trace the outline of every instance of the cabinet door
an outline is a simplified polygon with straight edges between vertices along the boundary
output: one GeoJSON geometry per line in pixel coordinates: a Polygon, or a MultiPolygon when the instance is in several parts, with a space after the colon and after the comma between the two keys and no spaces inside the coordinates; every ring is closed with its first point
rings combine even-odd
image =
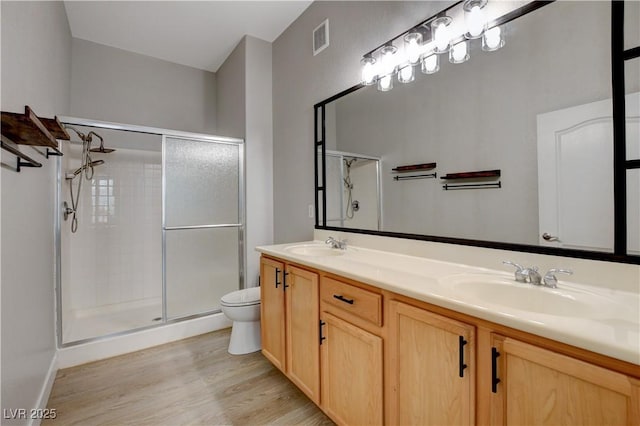
{"type": "Polygon", "coordinates": [[[287,372],[290,379],[316,404],[320,404],[320,358],[319,335],[319,307],[318,274],[295,267],[287,265],[286,269],[287,273],[284,280],[286,300],[287,364],[287,372]]]}
{"type": "Polygon", "coordinates": [[[497,350],[496,378],[500,380],[495,388],[495,397],[499,399],[500,403],[492,405],[493,410],[502,410],[502,413],[492,413],[492,419],[496,424],[515,425],[549,425],[570,424],[593,425],[628,425],[640,423],[638,411],[640,402],[639,382],[622,374],[509,338],[504,339],[499,337],[493,339],[494,346],[497,350]]]}
{"type": "Polygon", "coordinates": [[[261,258],[261,331],[262,351],[263,355],[282,371],[285,372],[285,299],[283,283],[284,264],[267,258],[261,258]]]}
{"type": "Polygon", "coordinates": [[[323,324],[322,331],[324,338],[321,346],[322,362],[322,406],[327,414],[339,425],[379,425],[383,423],[383,370],[382,339],[324,311],[322,317],[323,324]]]}
{"type": "Polygon", "coordinates": [[[397,301],[391,301],[389,305],[389,358],[387,368],[391,388],[388,417],[391,424],[414,425],[468,425],[474,423],[475,356],[474,327],[397,301]]]}

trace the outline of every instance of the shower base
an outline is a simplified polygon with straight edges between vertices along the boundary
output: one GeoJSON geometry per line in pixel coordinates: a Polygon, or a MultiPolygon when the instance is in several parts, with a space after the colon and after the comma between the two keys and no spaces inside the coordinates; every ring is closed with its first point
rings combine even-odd
{"type": "Polygon", "coordinates": [[[161,322],[162,316],[162,298],[156,298],[103,306],[89,309],[73,310],[66,312],[63,336],[63,343],[69,343],[91,338],[132,330],[161,322]]]}

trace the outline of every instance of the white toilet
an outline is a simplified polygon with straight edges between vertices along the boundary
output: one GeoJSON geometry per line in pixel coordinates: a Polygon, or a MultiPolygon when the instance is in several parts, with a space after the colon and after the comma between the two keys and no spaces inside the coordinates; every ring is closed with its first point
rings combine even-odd
{"type": "Polygon", "coordinates": [[[253,287],[229,293],[222,297],[220,302],[222,310],[226,317],[233,321],[232,330],[228,351],[231,354],[236,355],[247,354],[261,350],[260,319],[260,287],[253,287]]]}

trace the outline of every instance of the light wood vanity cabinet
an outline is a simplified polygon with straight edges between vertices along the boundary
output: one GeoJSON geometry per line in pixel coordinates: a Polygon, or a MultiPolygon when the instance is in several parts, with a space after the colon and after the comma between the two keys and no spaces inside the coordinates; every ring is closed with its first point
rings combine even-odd
{"type": "Polygon", "coordinates": [[[298,267],[263,256],[261,265],[262,289],[262,330],[263,354],[279,368],[339,425],[459,425],[555,425],[559,424],[640,425],[640,367],[393,293],[320,271],[298,267]]]}
{"type": "Polygon", "coordinates": [[[325,276],[321,276],[321,283],[321,356],[322,360],[321,371],[321,405],[325,412],[339,425],[383,425],[383,339],[379,336],[382,317],[382,295],[325,276]]]}
{"type": "Polygon", "coordinates": [[[391,301],[389,305],[388,320],[388,384],[391,388],[387,405],[389,411],[388,417],[390,424],[415,425],[469,425],[474,423],[475,346],[475,330],[473,326],[397,301],[391,301]]]}
{"type": "Polygon", "coordinates": [[[311,399],[315,404],[320,404],[320,360],[318,319],[319,315],[318,282],[318,274],[286,263],[263,257],[261,261],[261,327],[262,353],[311,399]]]}
{"type": "Polygon", "coordinates": [[[261,288],[261,334],[262,354],[279,369],[286,373],[285,308],[285,297],[281,282],[284,271],[284,263],[268,258],[262,257],[260,266],[261,288]]]}
{"type": "Polygon", "coordinates": [[[624,425],[638,424],[640,417],[638,410],[640,402],[639,382],[625,375],[516,340],[495,334],[492,338],[494,352],[497,357],[493,374],[496,382],[493,386],[492,417],[492,424],[517,425],[557,425],[561,424],[624,425]]]}
{"type": "Polygon", "coordinates": [[[382,338],[353,325],[331,314],[324,312],[321,315],[323,325],[322,362],[321,374],[322,378],[322,406],[329,417],[341,425],[383,425],[383,353],[382,338]]]}

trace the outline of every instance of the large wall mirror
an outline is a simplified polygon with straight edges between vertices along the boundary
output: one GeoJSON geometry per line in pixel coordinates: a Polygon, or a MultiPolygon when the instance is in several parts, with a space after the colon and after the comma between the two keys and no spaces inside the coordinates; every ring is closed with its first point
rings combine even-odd
{"type": "Polygon", "coordinates": [[[417,72],[414,81],[405,85],[395,80],[393,90],[381,92],[374,86],[355,86],[316,105],[316,227],[481,246],[640,264],[640,57],[640,2],[625,1],[623,9],[607,1],[561,2],[522,8],[519,16],[502,26],[507,45],[494,52],[482,52],[479,44],[470,44],[469,61],[452,65],[442,54],[439,72],[427,75],[417,72]],[[624,22],[624,44],[616,57],[616,31],[611,20],[624,22]],[[627,112],[616,121],[613,110],[623,102],[627,112]],[[460,175],[467,172],[491,172],[483,175],[460,175]],[[623,179],[623,186],[613,181],[623,179]]]}

